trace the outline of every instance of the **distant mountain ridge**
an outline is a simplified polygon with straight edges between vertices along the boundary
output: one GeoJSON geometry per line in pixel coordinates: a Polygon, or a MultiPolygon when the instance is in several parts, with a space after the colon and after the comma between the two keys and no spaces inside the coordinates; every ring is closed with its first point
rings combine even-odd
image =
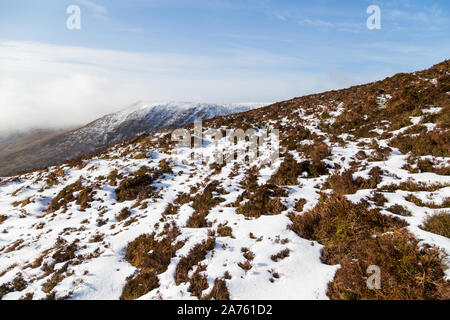
{"type": "Polygon", "coordinates": [[[264,103],[248,103],[222,104],[191,102],[138,102],[125,109],[104,116],[78,129],[50,136],[46,139],[39,139],[34,143],[27,142],[27,146],[4,150],[0,149],[0,176],[31,169],[44,167],[88,153],[93,152],[109,145],[130,139],[142,133],[181,127],[191,124],[197,119],[205,120],[224,115],[243,112],[256,108],[264,106],[264,103]]]}

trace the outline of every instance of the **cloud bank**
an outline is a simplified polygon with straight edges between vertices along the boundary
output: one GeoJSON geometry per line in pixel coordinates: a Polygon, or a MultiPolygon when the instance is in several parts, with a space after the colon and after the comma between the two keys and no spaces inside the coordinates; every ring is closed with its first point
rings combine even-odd
{"type": "Polygon", "coordinates": [[[220,57],[211,57],[198,55],[155,53],[141,53],[56,45],[34,42],[17,42],[5,41],[0,44],[0,132],[49,127],[53,128],[85,124],[105,114],[116,111],[140,100],[155,101],[175,100],[217,102],[276,101],[286,99],[306,93],[344,86],[357,81],[334,71],[323,74],[297,71],[306,66],[308,62],[293,58],[280,56],[247,48],[230,48],[220,57]]]}

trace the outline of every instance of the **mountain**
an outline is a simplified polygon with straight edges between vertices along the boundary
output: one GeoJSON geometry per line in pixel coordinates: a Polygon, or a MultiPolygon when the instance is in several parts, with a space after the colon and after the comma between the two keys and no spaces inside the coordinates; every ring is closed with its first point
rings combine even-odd
{"type": "Polygon", "coordinates": [[[234,104],[227,104],[223,105],[203,103],[175,102],[163,103],[151,103],[139,102],[126,109],[105,116],[92,122],[81,128],[73,130],[60,131],[48,130],[34,130],[27,134],[8,138],[3,145],[0,139],[0,176],[22,171],[49,166],[58,162],[74,158],[100,149],[112,144],[133,138],[145,132],[175,128],[187,125],[198,119],[208,119],[227,114],[246,111],[253,108],[264,106],[260,103],[234,104]]]}
{"type": "MultiPolygon", "coordinates": [[[[193,150],[173,143],[172,130],[159,131],[115,145],[91,155],[44,169],[5,178],[0,182],[0,297],[6,299],[368,299],[450,299],[450,277],[450,61],[445,61],[429,69],[409,74],[401,74],[373,83],[296,98],[242,113],[218,117],[203,122],[203,143],[193,150]],[[238,129],[248,130],[249,139],[231,140],[238,129]],[[254,136],[261,140],[257,156],[253,157],[254,136]],[[268,155],[277,149],[280,156],[267,164],[268,155]],[[226,161],[213,161],[223,148],[226,161]]],[[[188,125],[183,132],[194,134],[194,126],[188,125]]]]}

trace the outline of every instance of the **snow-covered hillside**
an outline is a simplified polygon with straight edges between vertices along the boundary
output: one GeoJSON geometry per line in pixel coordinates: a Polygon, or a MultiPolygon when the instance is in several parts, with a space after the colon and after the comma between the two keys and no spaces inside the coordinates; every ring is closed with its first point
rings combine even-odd
{"type": "MultiPolygon", "coordinates": [[[[225,164],[195,160],[187,153],[176,152],[170,130],[153,133],[117,145],[90,157],[3,180],[0,184],[0,297],[6,299],[346,299],[448,299],[450,295],[450,230],[448,222],[450,202],[449,107],[449,61],[419,73],[400,75],[367,85],[294,99],[244,113],[225,116],[203,122],[204,128],[229,129],[280,130],[280,157],[273,166],[264,164],[261,157],[250,163],[242,155],[225,164]],[[366,286],[367,268],[372,265],[381,268],[381,290],[372,290],[366,286]]],[[[117,128],[116,124],[143,112],[159,107],[138,104],[132,109],[105,119],[106,127],[117,128]]],[[[205,132],[202,147],[196,150],[210,160],[217,149],[228,141],[225,137],[217,144],[211,143],[213,137],[205,132]]],[[[250,142],[240,142],[232,148],[240,148],[250,142]]],[[[175,108],[182,113],[193,108],[175,108]]]]}
{"type": "Polygon", "coordinates": [[[145,132],[151,132],[185,126],[192,123],[197,119],[202,120],[209,119],[219,116],[242,112],[261,107],[268,104],[259,103],[216,104],[210,103],[185,102],[139,102],[118,112],[112,113],[96,120],[78,129],[52,136],[44,140],[36,140],[34,144],[30,136],[30,143],[22,148],[15,148],[12,152],[0,153],[0,175],[8,174],[31,169],[45,167],[69,159],[93,152],[112,144],[133,138],[145,132]]]}

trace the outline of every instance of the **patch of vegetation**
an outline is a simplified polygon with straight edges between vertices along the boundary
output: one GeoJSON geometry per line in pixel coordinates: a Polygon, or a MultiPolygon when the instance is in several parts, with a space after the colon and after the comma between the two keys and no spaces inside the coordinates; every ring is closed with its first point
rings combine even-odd
{"type": "Polygon", "coordinates": [[[442,203],[443,204],[438,205],[432,202],[423,202],[423,201],[412,194],[409,194],[405,199],[410,202],[420,207],[427,207],[433,209],[437,209],[450,208],[450,197],[445,198],[442,203]]]}
{"type": "Polygon", "coordinates": [[[317,241],[324,245],[322,256],[323,262],[332,265],[340,264],[341,268],[337,272],[333,281],[329,284],[327,294],[332,299],[449,299],[450,282],[444,280],[444,265],[442,252],[435,248],[427,247],[419,247],[418,242],[413,236],[403,229],[407,224],[401,220],[383,215],[376,209],[368,209],[363,203],[355,204],[343,197],[337,196],[323,197],[319,205],[312,210],[300,216],[291,216],[293,231],[303,238],[317,241]],[[382,269],[381,290],[369,290],[365,281],[367,277],[366,270],[371,265],[377,265],[382,269]]]}
{"type": "Polygon", "coordinates": [[[307,201],[304,199],[298,199],[296,203],[294,209],[298,212],[302,212],[307,201]]]}
{"type": "Polygon", "coordinates": [[[194,266],[198,264],[203,260],[204,260],[208,252],[214,249],[216,243],[214,238],[211,237],[201,243],[194,246],[189,252],[187,256],[181,258],[176,268],[175,275],[175,280],[177,285],[190,281],[189,275],[188,275],[191,270],[193,270],[194,266]]]}
{"type": "Polygon", "coordinates": [[[290,253],[290,251],[289,249],[285,249],[276,254],[271,256],[271,260],[275,262],[277,262],[286,258],[289,257],[290,253]]]}
{"type": "Polygon", "coordinates": [[[0,215],[0,224],[1,224],[7,220],[8,218],[8,216],[4,215],[0,215]]]}
{"type": "Polygon", "coordinates": [[[192,215],[188,220],[186,226],[189,228],[203,228],[207,227],[207,223],[206,218],[209,212],[212,208],[225,201],[224,199],[219,197],[215,197],[214,194],[222,191],[218,189],[219,182],[215,181],[207,185],[203,191],[195,196],[193,200],[193,207],[195,211],[192,215]]]}
{"type": "Polygon", "coordinates": [[[353,180],[353,170],[348,170],[341,173],[338,172],[330,176],[324,184],[324,189],[333,189],[336,194],[343,195],[348,194],[352,194],[356,193],[359,189],[372,189],[376,188],[378,184],[382,181],[382,176],[383,172],[379,167],[375,167],[370,170],[369,174],[370,178],[366,179],[359,177],[353,180]]]}
{"type": "Polygon", "coordinates": [[[204,300],[211,300],[213,299],[217,301],[223,301],[230,300],[230,294],[228,289],[226,285],[226,281],[221,279],[216,279],[213,287],[211,291],[208,295],[202,297],[201,299],[204,300]]]}
{"type": "Polygon", "coordinates": [[[220,237],[233,237],[232,232],[232,228],[228,226],[224,225],[219,225],[217,229],[217,232],[220,237]]]}
{"type": "Polygon", "coordinates": [[[397,215],[404,216],[412,216],[411,212],[406,208],[405,207],[398,204],[396,204],[388,208],[387,209],[387,210],[397,215]]]}
{"type": "Polygon", "coordinates": [[[13,281],[0,285],[0,300],[6,295],[12,292],[19,292],[25,290],[27,286],[27,282],[23,279],[23,277],[21,273],[17,274],[13,281]]]}
{"type": "MultiPolygon", "coordinates": [[[[280,167],[277,171],[271,178],[268,182],[272,184],[280,185],[285,186],[291,186],[298,185],[298,176],[304,173],[307,173],[308,177],[317,177],[328,174],[328,170],[325,165],[322,161],[317,162],[306,161],[299,163],[295,160],[291,154],[287,154],[284,160],[280,165],[280,167]]],[[[316,151],[315,155],[313,155],[319,159],[322,156],[324,151],[320,149],[316,151]]]]}
{"type": "Polygon", "coordinates": [[[131,214],[130,210],[126,207],[122,209],[119,214],[115,217],[118,222],[125,220],[131,216],[131,214]]]}
{"type": "Polygon", "coordinates": [[[391,140],[390,145],[399,149],[402,153],[406,154],[410,153],[415,156],[423,156],[430,155],[438,157],[449,157],[450,143],[450,131],[448,130],[435,129],[435,130],[413,137],[406,135],[400,135],[396,137],[391,140]]]}
{"type": "Polygon", "coordinates": [[[134,300],[156,288],[159,286],[157,275],[166,271],[170,263],[170,261],[175,255],[177,250],[181,248],[183,244],[182,242],[173,243],[180,234],[179,230],[175,225],[165,225],[164,237],[160,240],[158,240],[155,233],[142,235],[137,238],[128,244],[125,255],[125,259],[139,270],[136,274],[129,277],[121,295],[121,300],[134,300]]]}
{"type": "Polygon", "coordinates": [[[173,172],[170,166],[166,160],[161,160],[158,169],[151,169],[145,166],[142,167],[130,176],[124,179],[120,184],[116,191],[117,198],[119,202],[129,201],[138,199],[142,200],[150,196],[153,190],[153,183],[163,175],[166,174],[172,174],[173,172]]]}
{"type": "Polygon", "coordinates": [[[428,217],[423,224],[422,229],[426,231],[434,233],[445,237],[450,238],[450,214],[448,213],[438,213],[440,214],[435,214],[428,217]]]}
{"type": "Polygon", "coordinates": [[[73,194],[83,189],[81,179],[76,182],[72,184],[67,186],[62,190],[59,192],[55,198],[53,198],[48,207],[47,211],[48,213],[52,213],[66,206],[67,204],[76,200],[76,198],[73,194]]]}
{"type": "Polygon", "coordinates": [[[422,182],[417,182],[410,180],[397,184],[386,185],[377,189],[377,191],[384,192],[388,192],[392,193],[398,190],[401,190],[411,192],[420,192],[424,191],[429,192],[434,192],[443,188],[450,186],[450,184],[441,183],[429,184],[422,182]]]}

